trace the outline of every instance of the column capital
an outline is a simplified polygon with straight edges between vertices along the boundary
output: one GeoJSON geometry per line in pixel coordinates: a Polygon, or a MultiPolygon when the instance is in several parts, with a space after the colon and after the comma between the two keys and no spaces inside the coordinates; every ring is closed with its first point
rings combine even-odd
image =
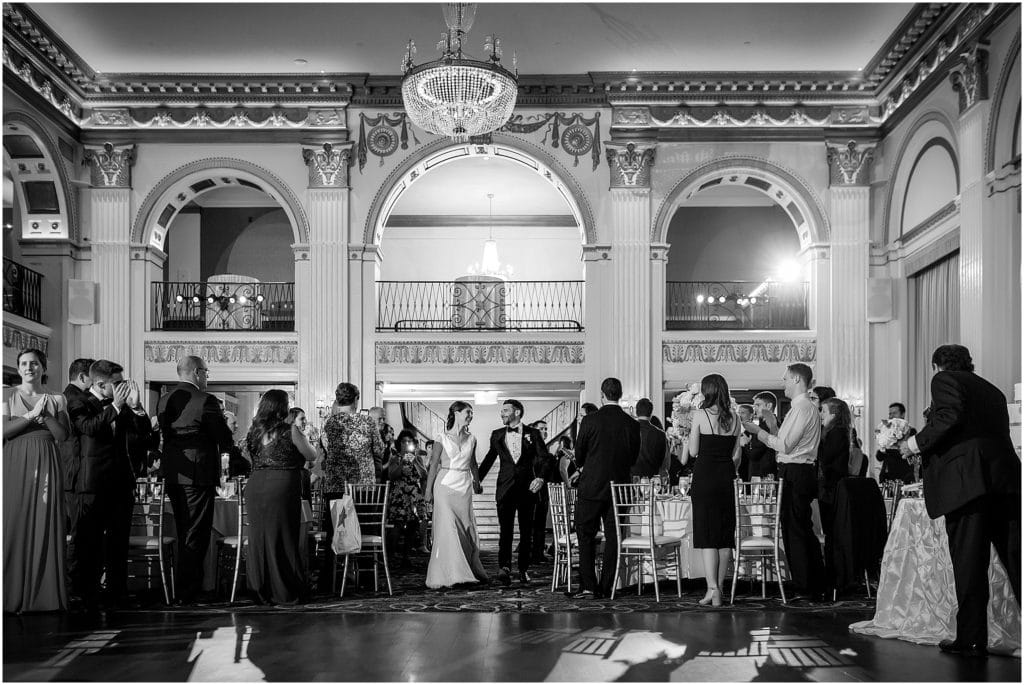
{"type": "Polygon", "coordinates": [[[829,179],[830,187],[867,186],[869,173],[870,163],[874,158],[875,143],[859,142],[855,140],[849,140],[843,143],[826,141],[829,170],[829,179]]]}
{"type": "Polygon", "coordinates": [[[368,261],[370,262],[382,260],[382,254],[378,245],[374,244],[351,244],[347,246],[348,255],[349,261],[368,261]]]}
{"type": "Polygon", "coordinates": [[[597,261],[603,261],[611,259],[612,246],[609,244],[587,244],[582,246],[582,257],[584,262],[597,261]]]}
{"type": "Polygon", "coordinates": [[[135,160],[135,144],[116,146],[108,141],[100,146],[86,146],[84,160],[90,167],[90,182],[93,187],[100,188],[112,188],[131,189],[131,176],[130,169],[135,160]]]}
{"type": "Polygon", "coordinates": [[[952,68],[949,74],[949,79],[953,89],[958,95],[959,112],[961,116],[977,103],[988,98],[988,53],[987,44],[979,42],[970,46],[960,55],[960,59],[952,68]]]}
{"type": "Polygon", "coordinates": [[[349,187],[349,168],[351,160],[352,143],[332,143],[328,142],[318,146],[303,146],[302,151],[303,160],[309,170],[309,189],[320,189],[327,188],[340,189],[349,187]]]}
{"type": "Polygon", "coordinates": [[[651,168],[654,164],[657,143],[648,141],[620,143],[610,141],[605,143],[606,157],[610,171],[610,188],[635,188],[650,189],[651,168]]]}
{"type": "Polygon", "coordinates": [[[668,243],[650,243],[650,258],[652,262],[667,262],[670,246],[668,243]]]}

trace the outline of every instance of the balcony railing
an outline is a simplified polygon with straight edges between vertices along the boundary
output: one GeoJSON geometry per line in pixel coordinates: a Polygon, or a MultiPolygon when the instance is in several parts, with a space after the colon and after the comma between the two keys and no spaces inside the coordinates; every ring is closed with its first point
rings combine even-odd
{"type": "Polygon", "coordinates": [[[295,327],[294,282],[153,282],[153,330],[176,331],[230,330],[235,331],[293,331],[295,327]]]}
{"type": "Polygon", "coordinates": [[[3,280],[3,310],[41,324],[41,305],[42,299],[41,288],[43,275],[6,257],[2,260],[4,265],[3,280]]]}
{"type": "Polygon", "coordinates": [[[378,281],[378,306],[377,331],[426,330],[565,330],[582,331],[584,316],[583,281],[508,281],[483,277],[450,281],[378,281]]]}
{"type": "Polygon", "coordinates": [[[781,330],[805,330],[809,329],[808,320],[809,284],[773,282],[766,283],[729,281],[719,282],[668,282],[666,297],[666,329],[671,330],[749,329],[781,330]]]}

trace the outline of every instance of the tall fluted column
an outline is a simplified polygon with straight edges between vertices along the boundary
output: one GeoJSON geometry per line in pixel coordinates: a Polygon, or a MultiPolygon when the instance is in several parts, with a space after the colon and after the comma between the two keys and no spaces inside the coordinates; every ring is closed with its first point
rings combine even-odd
{"type": "Polygon", "coordinates": [[[611,261],[612,255],[610,245],[601,245],[591,244],[583,246],[583,259],[585,263],[584,321],[585,377],[581,402],[592,402],[599,405],[600,397],[600,384],[607,375],[611,357],[612,316],[609,304],[613,290],[611,261]]]}
{"type": "Polygon", "coordinates": [[[868,383],[870,365],[869,352],[869,329],[866,306],[866,284],[869,273],[870,227],[870,199],[868,181],[870,165],[874,153],[873,147],[850,140],[842,143],[828,143],[827,148],[830,171],[831,219],[831,278],[832,386],[840,397],[855,400],[854,412],[866,411],[865,403],[869,400],[868,383]]]}
{"type": "Polygon", "coordinates": [[[656,415],[665,418],[664,413],[664,370],[662,344],[663,333],[665,329],[666,272],[669,249],[669,245],[664,243],[650,244],[650,337],[650,368],[649,397],[653,401],[656,415]]]}
{"type": "Polygon", "coordinates": [[[303,158],[309,170],[308,206],[309,236],[308,250],[296,244],[296,328],[299,340],[299,384],[296,398],[307,412],[313,412],[318,399],[332,400],[336,385],[347,378],[351,341],[348,334],[348,281],[347,238],[349,227],[349,166],[352,144],[328,144],[303,148],[303,158]]]}
{"type": "Polygon", "coordinates": [[[960,342],[970,349],[977,371],[999,387],[1006,394],[1012,393],[1020,350],[1007,343],[1014,338],[1013,327],[1019,327],[1019,320],[1009,312],[1008,299],[1019,264],[1014,265],[1011,251],[1013,222],[994,216],[986,199],[985,158],[985,139],[991,104],[988,98],[987,50],[981,45],[973,45],[950,74],[952,86],[958,95],[960,111],[958,134],[961,187],[960,230],[960,342]]]}
{"type": "Polygon", "coordinates": [[[348,257],[350,264],[349,280],[350,312],[348,323],[348,333],[350,337],[350,360],[347,380],[360,388],[362,406],[369,407],[376,403],[377,393],[375,369],[376,294],[376,287],[381,261],[381,254],[378,245],[351,244],[348,248],[348,257]]]}
{"type": "Polygon", "coordinates": [[[611,175],[610,206],[613,289],[611,293],[611,357],[607,375],[617,376],[622,382],[624,397],[634,401],[651,393],[651,289],[650,226],[651,218],[650,179],[655,157],[655,143],[606,143],[606,155],[611,175]]]}
{"type": "Polygon", "coordinates": [[[134,244],[130,246],[131,260],[130,265],[131,293],[130,330],[133,336],[130,360],[126,360],[126,367],[129,377],[140,381],[145,377],[144,332],[150,330],[153,307],[153,282],[163,281],[163,267],[167,257],[163,251],[151,245],[134,244]]]}
{"type": "Polygon", "coordinates": [[[130,257],[131,211],[131,168],[135,158],[135,145],[117,146],[106,142],[103,146],[87,146],[85,158],[90,166],[91,255],[93,278],[97,284],[96,323],[92,325],[91,345],[87,334],[83,336],[83,355],[106,359],[120,363],[127,369],[137,368],[138,364],[133,364],[133,352],[136,357],[142,355],[141,340],[133,345],[129,324],[132,307],[145,307],[149,304],[148,292],[133,292],[131,280],[130,257]]]}

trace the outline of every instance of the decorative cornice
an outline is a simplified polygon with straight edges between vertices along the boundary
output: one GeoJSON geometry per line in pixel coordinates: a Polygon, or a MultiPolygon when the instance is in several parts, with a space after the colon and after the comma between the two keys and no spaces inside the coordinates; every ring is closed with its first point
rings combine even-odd
{"type": "Polygon", "coordinates": [[[504,343],[494,342],[448,343],[443,342],[377,341],[376,346],[376,361],[378,365],[580,365],[585,363],[584,346],[580,341],[564,342],[514,342],[504,343]]]}
{"type": "Polygon", "coordinates": [[[923,3],[916,6],[893,32],[884,44],[862,71],[863,81],[867,86],[874,88],[885,83],[904,61],[914,53],[914,49],[921,41],[926,39],[945,18],[955,11],[955,5],[946,3],[923,3]]]}
{"type": "Polygon", "coordinates": [[[202,357],[208,364],[229,365],[276,365],[297,366],[298,343],[294,341],[261,341],[257,342],[241,340],[237,341],[200,342],[186,341],[146,341],[144,348],[144,358],[147,363],[175,363],[184,356],[193,355],[202,357]]]}
{"type": "Polygon", "coordinates": [[[631,188],[650,189],[651,170],[655,161],[656,143],[641,143],[629,142],[624,144],[608,141],[606,145],[606,157],[610,171],[610,188],[631,188]]]}
{"type": "Polygon", "coordinates": [[[716,106],[680,106],[672,107],[639,105],[613,106],[612,128],[619,131],[652,129],[757,128],[775,129],[790,128],[852,128],[877,126],[881,120],[871,114],[871,108],[866,105],[840,107],[820,106],[749,106],[720,104],[716,106]]]}
{"type": "Polygon", "coordinates": [[[900,242],[905,244],[917,236],[923,234],[935,226],[941,223],[950,217],[958,215],[960,208],[960,198],[958,197],[945,205],[921,222],[909,230],[903,233],[899,238],[900,242]]]}
{"type": "Polygon", "coordinates": [[[739,341],[704,340],[663,341],[663,361],[667,363],[792,363],[798,362],[813,363],[816,357],[816,340],[810,339],[739,341]]]}
{"type": "Polygon", "coordinates": [[[349,188],[349,168],[351,161],[351,143],[340,145],[328,142],[318,147],[303,147],[302,154],[304,162],[308,168],[309,180],[309,188],[349,188]]]}
{"type": "Polygon", "coordinates": [[[842,144],[827,142],[827,159],[829,164],[830,186],[865,186],[869,184],[869,177],[870,164],[874,156],[874,145],[865,145],[854,140],[850,140],[842,144]]]}
{"type": "Polygon", "coordinates": [[[29,348],[35,348],[47,353],[49,337],[19,327],[16,322],[20,317],[13,316],[5,312],[3,323],[3,346],[20,351],[29,348]]]}
{"type": "Polygon", "coordinates": [[[79,122],[81,126],[91,129],[113,129],[146,130],[152,129],[189,130],[201,129],[224,130],[279,129],[286,130],[346,130],[346,117],[344,108],[279,107],[247,109],[243,107],[217,108],[203,106],[199,107],[178,108],[162,106],[137,108],[123,107],[95,108],[79,122]]]}
{"type": "Polygon", "coordinates": [[[980,101],[988,99],[988,51],[985,45],[974,44],[961,54],[959,62],[950,70],[949,79],[953,89],[958,95],[959,111],[961,115],[980,101]]]}
{"type": "Polygon", "coordinates": [[[86,146],[84,162],[90,166],[90,183],[95,188],[131,188],[131,168],[135,160],[135,145],[116,146],[108,142],[101,146],[86,146]]]}

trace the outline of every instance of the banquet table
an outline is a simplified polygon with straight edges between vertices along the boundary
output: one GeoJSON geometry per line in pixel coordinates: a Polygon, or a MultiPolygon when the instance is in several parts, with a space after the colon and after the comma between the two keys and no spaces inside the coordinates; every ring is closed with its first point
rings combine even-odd
{"type": "MultiPolygon", "coordinates": [[[[928,517],[923,498],[904,498],[900,502],[883,554],[875,615],[871,620],[850,624],[850,630],[862,634],[901,639],[919,644],[937,645],[942,639],[954,639],[957,602],[944,517],[933,520],[928,517]]],[[[989,651],[1020,656],[1021,629],[1019,609],[1002,563],[992,548],[989,570],[990,596],[988,611],[989,651]]]]}

